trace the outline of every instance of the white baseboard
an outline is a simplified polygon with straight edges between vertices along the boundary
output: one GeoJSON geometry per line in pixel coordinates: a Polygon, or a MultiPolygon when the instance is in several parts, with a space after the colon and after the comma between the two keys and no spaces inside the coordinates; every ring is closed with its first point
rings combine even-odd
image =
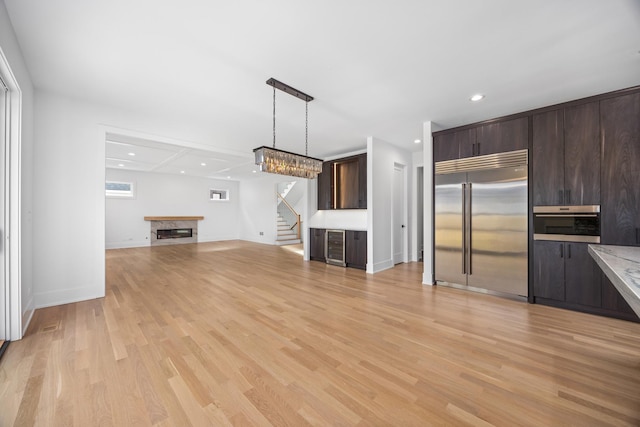
{"type": "Polygon", "coordinates": [[[150,246],[150,240],[144,240],[142,241],[133,241],[111,242],[106,242],[105,246],[107,250],[108,249],[121,249],[125,248],[144,247],[150,246]]]}
{"type": "Polygon", "coordinates": [[[422,282],[423,285],[433,286],[435,285],[435,281],[433,279],[432,275],[429,273],[423,273],[423,277],[422,282]]]}
{"type": "Polygon", "coordinates": [[[394,267],[393,259],[389,259],[384,261],[373,264],[369,263],[367,263],[366,273],[374,274],[394,267]]]}
{"type": "Polygon", "coordinates": [[[99,286],[97,286],[69,289],[60,290],[35,294],[35,308],[42,308],[72,303],[104,297],[105,295],[105,288],[103,284],[99,286]]]}
{"type": "Polygon", "coordinates": [[[27,304],[23,307],[22,322],[22,336],[24,336],[32,319],[35,312],[35,301],[33,295],[29,300],[27,304]]]}

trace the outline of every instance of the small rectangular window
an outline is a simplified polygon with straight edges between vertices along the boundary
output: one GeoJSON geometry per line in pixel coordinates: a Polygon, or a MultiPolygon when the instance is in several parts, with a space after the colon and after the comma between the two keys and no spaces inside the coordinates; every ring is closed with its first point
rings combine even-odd
{"type": "Polygon", "coordinates": [[[131,182],[124,182],[106,181],[105,186],[106,196],[112,198],[134,198],[134,184],[131,182]]]}
{"type": "Polygon", "coordinates": [[[212,201],[228,201],[229,199],[229,190],[211,189],[209,191],[209,199],[212,201]]]}

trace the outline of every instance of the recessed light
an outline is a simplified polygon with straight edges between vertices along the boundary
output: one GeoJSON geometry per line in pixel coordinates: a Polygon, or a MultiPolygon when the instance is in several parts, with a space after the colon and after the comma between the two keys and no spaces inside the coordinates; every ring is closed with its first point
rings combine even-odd
{"type": "Polygon", "coordinates": [[[179,172],[182,174],[183,174],[186,172],[183,170],[179,172]]]}
{"type": "Polygon", "coordinates": [[[470,99],[472,102],[476,102],[482,100],[485,96],[482,94],[476,94],[472,96],[471,95],[470,99]]]}
{"type": "Polygon", "coordinates": [[[130,156],[134,156],[137,155],[133,152],[129,152],[128,155],[130,156]]]}
{"type": "Polygon", "coordinates": [[[415,138],[414,143],[418,144],[421,143],[421,140],[419,139],[416,139],[415,138]]]}
{"type": "Polygon", "coordinates": [[[252,173],[257,173],[257,171],[255,170],[253,170],[252,173]]]}
{"type": "Polygon", "coordinates": [[[124,164],[121,163],[117,165],[120,167],[124,167],[124,164]]]}
{"type": "Polygon", "coordinates": [[[204,163],[201,163],[201,166],[206,166],[206,163],[202,162],[204,163]]]}
{"type": "Polygon", "coordinates": [[[231,179],[231,176],[227,176],[227,179],[231,179]]]}

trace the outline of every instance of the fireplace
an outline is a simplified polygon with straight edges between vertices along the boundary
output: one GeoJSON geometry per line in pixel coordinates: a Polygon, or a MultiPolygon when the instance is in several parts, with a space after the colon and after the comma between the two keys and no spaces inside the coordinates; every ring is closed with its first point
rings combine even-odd
{"type": "Polygon", "coordinates": [[[166,239],[187,238],[191,238],[193,235],[193,228],[174,228],[170,229],[157,229],[157,239],[166,239]]]}
{"type": "Polygon", "coordinates": [[[150,221],[150,246],[192,243],[198,243],[198,222],[205,218],[201,216],[145,216],[144,221],[150,221]]]}

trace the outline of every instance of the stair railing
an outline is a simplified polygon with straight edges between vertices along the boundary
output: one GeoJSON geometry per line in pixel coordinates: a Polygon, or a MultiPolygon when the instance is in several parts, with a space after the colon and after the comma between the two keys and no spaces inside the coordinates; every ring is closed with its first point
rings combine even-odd
{"type": "Polygon", "coordinates": [[[290,228],[291,230],[296,229],[296,238],[299,239],[301,238],[301,233],[300,226],[301,222],[300,220],[300,216],[279,192],[276,192],[277,196],[284,203],[279,203],[277,209],[278,213],[286,220],[288,224],[294,224],[290,228]]]}

